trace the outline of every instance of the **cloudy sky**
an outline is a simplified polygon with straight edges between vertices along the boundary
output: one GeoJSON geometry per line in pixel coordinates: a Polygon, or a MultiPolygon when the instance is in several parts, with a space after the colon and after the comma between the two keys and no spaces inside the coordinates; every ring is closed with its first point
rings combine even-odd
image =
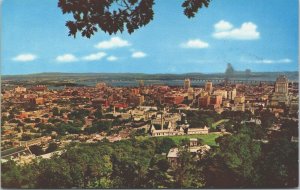
{"type": "Polygon", "coordinates": [[[208,8],[204,8],[199,11],[195,18],[189,19],[183,15],[181,4],[184,0],[156,0],[154,21],[130,35],[126,33],[111,36],[100,31],[90,39],[82,38],[79,34],[76,39],[68,36],[68,30],[64,25],[70,16],[62,14],[57,5],[57,0],[0,0],[2,10],[1,43],[2,47],[1,54],[1,74],[21,74],[45,72],[132,72],[155,73],[176,73],[199,72],[207,73],[224,72],[227,63],[230,62],[236,70],[244,70],[248,68],[254,71],[298,71],[298,0],[213,0],[208,8]]]}

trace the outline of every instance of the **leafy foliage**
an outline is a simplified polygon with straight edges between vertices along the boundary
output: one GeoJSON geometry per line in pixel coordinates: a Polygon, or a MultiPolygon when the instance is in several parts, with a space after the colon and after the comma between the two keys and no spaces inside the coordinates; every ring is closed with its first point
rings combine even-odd
{"type": "Polygon", "coordinates": [[[30,146],[30,148],[29,148],[31,152],[37,156],[44,154],[44,151],[41,146],[37,145],[32,145],[34,146],[30,146]]]}
{"type": "MultiPolygon", "coordinates": [[[[63,14],[69,13],[73,15],[74,21],[67,21],[66,24],[69,30],[69,36],[73,36],[76,37],[77,32],[80,32],[83,37],[89,38],[97,32],[99,28],[106,33],[112,34],[116,34],[118,32],[122,33],[125,29],[130,34],[136,30],[148,24],[152,20],[154,15],[153,6],[155,4],[154,0],[59,0],[58,7],[62,9],[63,14]]],[[[202,6],[208,7],[210,0],[187,0],[181,5],[184,9],[184,14],[189,18],[194,17],[195,15],[202,6]]]]}
{"type": "Polygon", "coordinates": [[[202,8],[203,6],[208,7],[211,0],[185,0],[182,5],[182,6],[184,9],[184,14],[189,18],[194,17],[197,12],[198,12],[199,8],[202,8]]]}
{"type": "Polygon", "coordinates": [[[65,152],[60,156],[55,156],[50,159],[39,159],[28,165],[17,165],[13,160],[1,164],[2,173],[1,177],[2,187],[7,188],[119,188],[243,188],[279,188],[296,187],[298,183],[298,143],[290,142],[289,126],[295,126],[290,130],[295,130],[296,124],[292,122],[285,122],[284,130],[279,133],[279,137],[272,137],[266,144],[256,140],[261,136],[265,137],[266,131],[262,130],[258,133],[256,128],[263,128],[259,126],[242,125],[235,124],[235,133],[221,136],[216,139],[219,146],[212,146],[210,151],[199,159],[196,155],[188,151],[188,139],[184,139],[181,144],[169,137],[150,138],[140,137],[111,143],[107,141],[92,144],[78,143],[73,143],[67,146],[65,152]],[[170,166],[166,156],[161,154],[176,146],[180,151],[176,166],[170,166]]]}

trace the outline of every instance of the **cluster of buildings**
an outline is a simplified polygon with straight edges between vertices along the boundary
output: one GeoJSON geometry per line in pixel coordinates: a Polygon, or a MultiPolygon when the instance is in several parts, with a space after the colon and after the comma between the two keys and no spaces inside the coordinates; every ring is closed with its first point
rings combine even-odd
{"type": "Polygon", "coordinates": [[[275,82],[275,85],[271,85],[260,83],[259,85],[241,84],[237,84],[213,87],[212,82],[206,82],[204,89],[200,93],[198,99],[198,107],[201,109],[213,109],[220,113],[225,110],[240,111],[244,111],[248,110],[253,113],[263,107],[270,107],[277,108],[281,111],[283,107],[288,107],[290,113],[298,113],[298,84],[294,84],[289,82],[287,78],[283,75],[280,75],[275,82]]]}
{"type": "MultiPolygon", "coordinates": [[[[39,123],[50,125],[54,125],[53,121],[68,123],[72,123],[76,122],[74,118],[69,116],[75,111],[82,110],[88,114],[84,116],[82,130],[91,127],[94,121],[99,120],[95,115],[99,110],[106,120],[111,120],[118,119],[122,121],[121,125],[113,126],[113,129],[119,129],[119,133],[112,136],[103,133],[101,138],[105,136],[113,141],[128,138],[132,131],[139,129],[143,129],[153,136],[166,136],[190,134],[207,134],[210,130],[205,126],[198,126],[195,128],[190,128],[189,123],[183,117],[182,110],[188,110],[192,111],[203,110],[214,110],[219,113],[226,110],[237,111],[244,111],[248,110],[254,113],[254,111],[269,108],[273,113],[281,114],[287,110],[289,114],[298,113],[298,83],[290,83],[285,76],[279,76],[274,84],[261,83],[257,84],[215,84],[211,81],[206,81],[203,87],[199,86],[193,88],[191,79],[185,79],[182,86],[151,85],[145,86],[143,81],[139,81],[139,87],[117,87],[107,86],[105,82],[98,83],[94,86],[52,88],[54,87],[43,85],[33,85],[29,86],[21,85],[12,85],[8,82],[4,81],[4,85],[1,92],[2,108],[1,116],[2,120],[1,124],[2,150],[18,146],[19,142],[23,140],[25,134],[35,138],[41,137],[42,135],[37,127],[39,123]]],[[[90,135],[85,136],[86,141],[95,141],[94,136],[90,135]]]]}

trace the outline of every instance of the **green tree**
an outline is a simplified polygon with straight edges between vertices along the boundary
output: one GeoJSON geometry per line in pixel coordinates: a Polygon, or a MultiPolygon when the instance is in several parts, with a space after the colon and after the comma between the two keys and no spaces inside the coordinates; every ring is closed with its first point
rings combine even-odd
{"type": "MultiPolygon", "coordinates": [[[[123,32],[125,29],[130,34],[141,27],[147,25],[152,19],[153,21],[154,12],[153,10],[154,0],[111,0],[105,1],[91,0],[87,1],[79,0],[59,0],[58,7],[62,9],[63,14],[67,13],[71,13],[73,15],[74,21],[67,21],[66,25],[69,30],[69,36],[74,36],[75,38],[78,31],[84,37],[90,38],[100,28],[102,31],[107,32],[111,35],[111,34],[119,32],[123,32]]],[[[189,18],[194,17],[198,10],[204,6],[208,7],[210,0],[185,0],[182,5],[184,9],[184,14],[189,18]]]]}
{"type": "Polygon", "coordinates": [[[58,149],[58,145],[55,143],[49,143],[48,147],[45,152],[46,153],[48,153],[56,151],[58,149]]]}
{"type": "Polygon", "coordinates": [[[230,170],[232,170],[238,177],[241,186],[245,185],[247,188],[247,185],[251,184],[252,180],[256,177],[254,168],[261,155],[261,147],[259,142],[253,141],[251,137],[247,134],[241,133],[243,134],[231,135],[225,135],[217,138],[216,141],[219,145],[220,149],[218,153],[224,161],[230,170]]]}
{"type": "Polygon", "coordinates": [[[168,151],[172,148],[176,147],[176,144],[174,140],[170,138],[166,137],[165,137],[161,139],[159,139],[158,145],[156,149],[156,152],[159,154],[164,153],[168,153],[168,151]]]}
{"type": "Polygon", "coordinates": [[[5,163],[1,163],[1,187],[4,188],[21,188],[22,179],[21,168],[20,166],[16,165],[16,163],[14,161],[10,160],[9,161],[5,163]]]}
{"type": "Polygon", "coordinates": [[[180,149],[179,150],[179,154],[177,162],[177,165],[174,172],[175,182],[175,187],[178,188],[189,188],[191,187],[191,183],[193,179],[190,177],[193,166],[193,162],[191,153],[189,152],[187,147],[184,148],[180,149]]]}
{"type": "Polygon", "coordinates": [[[262,119],[261,120],[262,123],[261,124],[263,128],[267,128],[266,129],[271,127],[272,125],[276,120],[275,115],[268,110],[264,111],[260,113],[262,119]]]}
{"type": "Polygon", "coordinates": [[[21,141],[27,141],[32,139],[32,136],[29,134],[23,133],[21,136],[21,141]]]}
{"type": "Polygon", "coordinates": [[[53,116],[60,116],[61,115],[58,108],[56,107],[55,106],[52,110],[53,116]]]}
{"type": "Polygon", "coordinates": [[[285,188],[298,187],[299,177],[298,171],[299,167],[298,158],[298,143],[291,143],[288,138],[283,137],[279,137],[281,138],[271,140],[267,145],[265,145],[263,150],[264,154],[261,160],[260,167],[261,165],[262,183],[262,187],[275,188],[285,188]]]}
{"type": "Polygon", "coordinates": [[[168,170],[170,167],[169,163],[165,158],[161,158],[153,157],[150,163],[150,166],[147,172],[147,177],[146,187],[149,188],[168,188],[173,187],[174,180],[173,178],[168,171],[168,170]]]}
{"type": "Polygon", "coordinates": [[[93,123],[91,127],[87,128],[85,128],[85,132],[89,133],[90,134],[98,132],[109,132],[112,126],[112,122],[110,121],[97,121],[93,123]]]}
{"type": "Polygon", "coordinates": [[[37,145],[32,145],[34,146],[30,146],[29,148],[31,152],[37,156],[41,155],[45,153],[41,146],[37,145]]]}
{"type": "Polygon", "coordinates": [[[74,185],[71,180],[70,171],[70,165],[64,160],[60,158],[56,157],[48,160],[41,160],[39,164],[39,168],[37,178],[37,188],[70,188],[74,185]]]}
{"type": "Polygon", "coordinates": [[[198,161],[196,167],[202,169],[202,176],[204,183],[204,187],[207,188],[231,188],[238,187],[238,176],[229,168],[225,162],[225,160],[218,154],[213,153],[215,152],[211,152],[209,155],[205,156],[202,160],[198,161]]]}
{"type": "Polygon", "coordinates": [[[102,112],[102,108],[97,108],[94,114],[95,118],[100,119],[101,119],[103,115],[102,112]]]}

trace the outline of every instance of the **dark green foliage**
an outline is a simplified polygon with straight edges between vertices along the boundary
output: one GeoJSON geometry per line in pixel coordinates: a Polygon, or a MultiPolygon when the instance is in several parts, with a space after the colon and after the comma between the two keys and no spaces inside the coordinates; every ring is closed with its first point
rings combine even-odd
{"type": "Polygon", "coordinates": [[[33,154],[37,156],[44,154],[44,151],[41,146],[37,145],[32,145],[34,146],[30,146],[29,148],[32,153],[33,154]]]}
{"type": "Polygon", "coordinates": [[[28,141],[32,139],[32,136],[29,134],[23,133],[21,137],[21,141],[28,141]]]}
{"type": "Polygon", "coordinates": [[[43,124],[41,123],[37,124],[36,127],[43,135],[49,135],[53,132],[52,131],[56,132],[60,135],[65,135],[66,133],[73,134],[79,134],[81,131],[82,124],[79,122],[75,123],[58,123],[54,125],[43,124]]]}
{"type": "Polygon", "coordinates": [[[148,169],[147,179],[146,184],[145,184],[147,188],[169,188],[173,186],[174,181],[173,176],[172,177],[168,171],[169,167],[170,169],[169,162],[164,158],[158,158],[158,156],[156,156],[151,159],[150,166],[148,169]]]}
{"type": "Polygon", "coordinates": [[[69,119],[74,120],[82,120],[87,116],[88,116],[90,112],[88,111],[90,110],[82,109],[77,109],[79,110],[75,110],[71,112],[68,116],[69,119]]]}
{"type": "Polygon", "coordinates": [[[263,128],[270,128],[275,121],[276,121],[276,117],[275,117],[274,113],[272,113],[268,110],[261,112],[262,124],[261,124],[263,128]]]}
{"type": "Polygon", "coordinates": [[[225,111],[221,113],[222,118],[231,119],[235,121],[236,123],[240,123],[242,121],[246,120],[250,120],[252,115],[252,113],[248,110],[244,112],[240,111],[225,111]]]}
{"type": "Polygon", "coordinates": [[[219,137],[216,141],[220,144],[220,155],[223,159],[228,167],[235,172],[235,174],[241,178],[242,182],[247,181],[253,178],[254,173],[254,169],[256,161],[260,158],[261,150],[260,143],[256,142],[251,139],[249,135],[240,133],[242,134],[219,137]]]}
{"type": "Polygon", "coordinates": [[[297,121],[289,120],[286,120],[282,121],[282,124],[281,129],[284,134],[285,135],[289,138],[293,137],[291,136],[298,137],[298,129],[299,131],[298,123],[297,121]]]}
{"type": "Polygon", "coordinates": [[[112,122],[110,121],[97,121],[93,123],[91,127],[85,128],[85,132],[87,132],[89,134],[97,133],[102,132],[109,132],[112,126],[112,122]]]}
{"type": "Polygon", "coordinates": [[[298,172],[299,168],[298,161],[298,143],[291,142],[286,138],[273,139],[269,144],[268,144],[263,147],[263,156],[261,160],[260,165],[262,179],[262,183],[264,187],[273,188],[289,188],[298,186],[298,182],[299,176],[298,172]]]}
{"type": "Polygon", "coordinates": [[[26,118],[25,117],[24,122],[29,123],[34,123],[34,120],[29,119],[31,118],[26,118]]]}
{"type": "Polygon", "coordinates": [[[112,156],[113,168],[112,178],[114,179],[116,189],[117,188],[141,188],[145,186],[146,177],[150,162],[152,157],[154,156],[155,144],[153,141],[149,140],[142,141],[134,140],[124,142],[120,142],[114,143],[113,148],[114,146],[114,152],[112,156]]]}
{"type": "Polygon", "coordinates": [[[217,154],[218,155],[210,155],[205,158],[198,163],[198,167],[202,168],[202,172],[205,183],[205,187],[210,188],[231,188],[236,187],[238,186],[237,182],[237,178],[233,171],[229,169],[224,160],[221,156],[217,154]]]}
{"type": "MultiPolygon", "coordinates": [[[[180,151],[177,165],[171,167],[162,152],[167,152],[176,145],[169,137],[151,138],[134,138],[111,143],[106,140],[94,144],[72,143],[65,148],[65,152],[60,156],[45,160],[40,160],[31,164],[18,166],[12,160],[2,164],[2,188],[9,188],[122,188],[235,188],[285,188],[298,186],[298,143],[291,142],[286,131],[279,132],[280,138],[271,138],[267,144],[257,141],[260,133],[265,135],[265,131],[257,132],[259,127],[251,124],[243,125],[235,124],[235,134],[221,136],[216,140],[220,146],[211,147],[211,151],[197,159],[196,155],[188,151],[188,138],[178,147],[180,151]]],[[[287,127],[295,124],[286,123],[287,127]]],[[[37,125],[42,128],[42,124],[37,125]]]]}
{"type": "Polygon", "coordinates": [[[99,108],[95,111],[94,116],[96,117],[94,118],[101,119],[103,115],[102,114],[102,110],[103,109],[99,108]]]}
{"type": "Polygon", "coordinates": [[[143,128],[142,129],[138,129],[134,131],[132,135],[133,137],[136,136],[146,136],[147,134],[146,130],[143,128]]]}
{"type": "Polygon", "coordinates": [[[174,140],[170,138],[166,137],[166,138],[159,139],[157,143],[158,145],[156,151],[159,154],[164,153],[168,153],[168,152],[171,148],[176,147],[176,144],[174,140]]]}
{"type": "Polygon", "coordinates": [[[52,110],[53,116],[61,116],[61,115],[57,107],[54,107],[52,110]]]}
{"type": "Polygon", "coordinates": [[[46,160],[42,160],[39,164],[39,173],[36,180],[37,184],[37,188],[68,188],[72,187],[72,183],[70,173],[70,167],[66,161],[62,159],[58,158],[52,158],[54,159],[46,160]]]}
{"type": "Polygon", "coordinates": [[[197,128],[207,126],[207,127],[211,127],[213,123],[221,119],[220,114],[218,114],[214,111],[196,111],[198,112],[193,111],[190,111],[186,112],[187,116],[187,120],[190,125],[191,128],[197,128]]]}
{"type": "Polygon", "coordinates": [[[185,0],[182,5],[182,6],[184,9],[184,14],[189,18],[194,17],[197,12],[198,12],[199,8],[202,8],[203,6],[208,7],[209,4],[211,0],[185,0]]]}
{"type": "MultiPolygon", "coordinates": [[[[153,10],[154,0],[108,0],[104,1],[94,0],[59,0],[58,7],[61,8],[63,14],[72,14],[74,19],[73,21],[67,21],[66,24],[69,30],[69,36],[73,36],[76,37],[77,32],[80,32],[83,37],[89,38],[97,32],[99,28],[106,33],[107,31],[110,35],[118,32],[122,33],[125,29],[130,34],[136,30],[148,24],[152,19],[153,21],[154,12],[153,10]]],[[[210,0],[185,0],[182,6],[184,9],[184,14],[189,18],[194,17],[195,15],[202,6],[208,7],[210,0]]]]}
{"type": "Polygon", "coordinates": [[[58,149],[58,145],[55,143],[50,143],[48,147],[45,152],[46,153],[48,153],[56,151],[58,149]]]}
{"type": "Polygon", "coordinates": [[[176,168],[174,172],[175,183],[175,187],[180,188],[186,188],[190,187],[191,189],[191,182],[195,179],[190,178],[193,166],[193,161],[191,153],[190,153],[186,147],[182,149],[181,150],[179,153],[178,163],[176,168]]]}
{"type": "Polygon", "coordinates": [[[21,188],[21,180],[22,173],[21,175],[21,170],[20,166],[17,166],[15,162],[11,160],[5,163],[1,163],[1,187],[4,188],[21,188]]]}

